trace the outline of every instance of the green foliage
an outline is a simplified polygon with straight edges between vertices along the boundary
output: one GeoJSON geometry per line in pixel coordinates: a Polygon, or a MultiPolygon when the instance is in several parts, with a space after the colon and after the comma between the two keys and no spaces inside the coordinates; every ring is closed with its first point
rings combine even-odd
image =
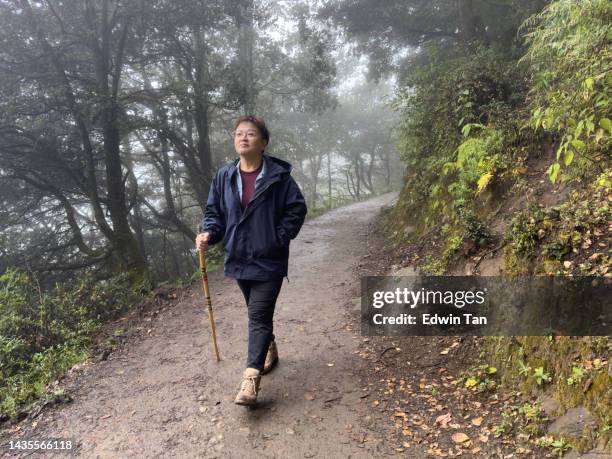
{"type": "Polygon", "coordinates": [[[473,368],[466,374],[462,375],[463,387],[479,392],[496,389],[496,382],[492,378],[497,372],[497,368],[484,364],[473,368]]]}
{"type": "Polygon", "coordinates": [[[568,385],[572,385],[581,382],[583,377],[585,373],[585,369],[581,366],[573,366],[572,369],[571,376],[568,377],[566,381],[568,385]]]}
{"type": "Polygon", "coordinates": [[[432,275],[440,275],[444,274],[447,265],[445,260],[436,257],[428,256],[420,266],[419,265],[420,270],[423,274],[432,275]]]}
{"type": "Polygon", "coordinates": [[[514,164],[514,144],[519,131],[511,114],[523,90],[518,86],[522,81],[512,59],[486,47],[475,47],[468,52],[464,50],[448,55],[434,48],[427,48],[427,63],[413,72],[408,87],[399,90],[394,105],[402,117],[397,139],[400,152],[407,166],[406,182],[401,198],[402,204],[394,215],[399,222],[409,220],[418,222],[417,235],[426,233],[436,225],[451,224],[453,241],[447,241],[440,256],[425,261],[422,271],[432,273],[443,273],[451,253],[457,250],[456,241],[471,241],[477,248],[490,240],[490,234],[476,207],[490,200],[490,195],[485,195],[499,173],[514,164]]]}
{"type": "Polygon", "coordinates": [[[559,0],[549,4],[542,12],[526,21],[522,28],[529,48],[522,60],[529,62],[533,76],[533,85],[531,90],[532,110],[530,125],[536,128],[559,134],[561,138],[556,154],[557,162],[551,165],[548,171],[550,179],[554,183],[565,168],[577,162],[584,168],[591,168],[601,160],[610,161],[609,154],[612,136],[612,115],[610,107],[610,89],[612,81],[612,67],[609,24],[612,13],[612,4],[607,0],[587,0],[578,2],[570,0],[559,0]]]}
{"type": "Polygon", "coordinates": [[[517,28],[525,18],[542,8],[542,2],[537,0],[513,0],[483,1],[473,5],[466,1],[430,0],[423,2],[400,0],[389,0],[382,2],[375,0],[336,0],[324,2],[319,14],[326,19],[330,19],[342,28],[350,38],[359,44],[359,48],[368,53],[369,63],[369,76],[373,79],[377,79],[391,71],[397,71],[400,83],[405,75],[414,71],[416,58],[413,53],[398,53],[399,49],[418,49],[427,46],[439,46],[447,49],[461,46],[476,41],[485,42],[496,48],[507,50],[517,45],[517,28]]]}
{"type": "MultiPolygon", "coordinates": [[[[477,137],[468,138],[460,144],[457,150],[457,159],[453,162],[446,163],[443,170],[446,174],[455,173],[458,178],[447,188],[458,205],[464,205],[466,201],[473,198],[475,194],[482,192],[490,182],[496,169],[499,165],[504,142],[502,133],[498,130],[478,125],[482,127],[477,137]]],[[[465,136],[469,135],[470,130],[464,128],[463,132],[465,136]]],[[[468,127],[473,125],[465,125],[468,127]]]]}
{"type": "Polygon", "coordinates": [[[440,256],[434,256],[428,255],[421,265],[419,265],[419,270],[423,273],[431,275],[443,275],[451,259],[463,242],[463,236],[456,234],[447,237],[445,247],[440,256]]]}
{"type": "Polygon", "coordinates": [[[550,382],[551,378],[549,374],[545,372],[543,367],[538,367],[534,369],[534,371],[533,375],[538,385],[542,385],[544,383],[550,382]]]}
{"type": "Polygon", "coordinates": [[[514,216],[511,223],[510,237],[513,250],[516,254],[525,257],[529,256],[533,253],[538,241],[538,232],[540,228],[543,215],[540,209],[536,205],[531,205],[526,212],[521,212],[514,216]]]}
{"type": "Polygon", "coordinates": [[[0,401],[0,416],[13,416],[22,408],[44,394],[48,383],[68,369],[88,356],[87,345],[92,332],[102,323],[119,315],[141,298],[146,289],[148,279],[143,279],[141,284],[134,282],[133,277],[127,272],[106,280],[96,281],[90,277],[82,278],[71,284],[58,285],[49,292],[43,292],[35,281],[25,273],[10,268],[0,276],[0,401]]]}
{"type": "Polygon", "coordinates": [[[569,244],[569,238],[561,237],[560,239],[543,245],[542,250],[543,255],[548,259],[557,261],[561,261],[561,259],[571,251],[571,244],[569,244]]]}
{"type": "Polygon", "coordinates": [[[562,457],[569,448],[570,450],[570,445],[562,438],[556,439],[551,436],[544,436],[536,441],[536,445],[537,444],[544,447],[550,448],[553,454],[557,455],[558,457],[562,457]]]}
{"type": "Polygon", "coordinates": [[[571,191],[566,202],[554,207],[546,208],[531,203],[525,210],[518,213],[512,219],[508,238],[511,242],[510,247],[513,256],[526,260],[541,260],[541,265],[536,263],[536,269],[550,274],[563,273],[562,262],[566,257],[571,257],[582,275],[605,275],[607,271],[608,257],[599,246],[607,230],[607,224],[612,218],[612,208],[608,199],[610,179],[612,171],[608,171],[594,178],[591,183],[579,190],[571,191]]]}
{"type": "Polygon", "coordinates": [[[531,370],[531,367],[527,365],[522,361],[520,361],[518,362],[519,368],[519,374],[526,377],[530,374],[531,370]]]}
{"type": "Polygon", "coordinates": [[[493,426],[492,430],[494,437],[498,438],[499,437],[510,432],[514,425],[514,417],[515,417],[514,413],[504,410],[502,413],[502,418],[500,423],[493,426]]]}
{"type": "MultiPolygon", "coordinates": [[[[459,240],[477,240],[496,209],[520,209],[511,222],[504,251],[506,274],[539,274],[545,262],[562,273],[607,275],[610,258],[605,245],[611,216],[608,195],[612,189],[609,157],[612,120],[609,105],[610,83],[609,20],[612,15],[612,5],[602,0],[570,1],[551,1],[545,11],[524,25],[529,48],[522,66],[494,51],[475,51],[469,56],[428,49],[428,60],[414,72],[408,88],[399,93],[398,106],[404,117],[399,133],[400,148],[407,166],[406,184],[401,195],[395,219],[415,227],[417,237],[431,232],[443,238],[422,239],[435,248],[418,252],[429,272],[444,273],[446,266],[443,254],[459,240]],[[540,159],[552,147],[559,157],[548,173],[553,179],[572,178],[567,189],[553,189],[538,182],[540,159]],[[478,99],[469,86],[477,79],[489,88],[506,86],[511,95],[478,99]],[[570,199],[547,209],[543,202],[558,201],[567,195],[570,199]],[[512,201],[507,203],[505,192],[512,192],[512,201]],[[496,61],[497,69],[487,67],[496,61]],[[496,200],[500,207],[490,205],[496,200]]],[[[597,370],[596,362],[605,361],[609,352],[609,338],[545,337],[502,337],[493,359],[502,382],[534,398],[546,391],[559,400],[562,410],[584,404],[602,424],[609,425],[611,378],[605,368],[597,370]]],[[[470,373],[460,383],[475,391],[484,377],[470,373]]],[[[521,411],[528,423],[539,423],[535,411],[524,406],[521,411]]],[[[551,439],[550,446],[559,455],[568,447],[560,440],[551,439]]],[[[494,431],[500,435],[513,427],[509,416],[494,431]]]]}
{"type": "Polygon", "coordinates": [[[541,407],[537,404],[529,403],[525,403],[518,408],[518,412],[523,415],[528,422],[538,421],[542,418],[541,407]]]}
{"type": "Polygon", "coordinates": [[[425,172],[426,178],[431,178],[434,173],[439,174],[441,166],[454,158],[456,149],[461,143],[462,131],[467,134],[478,126],[494,121],[505,107],[510,107],[516,101],[512,100],[514,71],[511,67],[511,61],[490,49],[478,46],[473,54],[444,56],[435,48],[427,49],[428,63],[417,69],[407,84],[406,88],[399,91],[393,105],[402,115],[402,124],[400,128],[399,145],[403,158],[409,166],[418,167],[420,173],[425,172]]]}

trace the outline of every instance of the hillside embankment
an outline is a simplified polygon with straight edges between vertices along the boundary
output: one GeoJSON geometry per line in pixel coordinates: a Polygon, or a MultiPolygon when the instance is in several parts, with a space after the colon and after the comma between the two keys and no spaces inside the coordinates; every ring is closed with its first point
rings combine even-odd
{"type": "MultiPolygon", "coordinates": [[[[464,207],[471,212],[472,220],[457,226],[450,211],[449,218],[441,217],[433,197],[419,202],[414,201],[414,191],[408,183],[395,206],[387,211],[388,264],[397,272],[446,275],[519,276],[595,276],[606,282],[610,280],[610,247],[612,227],[610,172],[604,172],[588,180],[551,183],[547,169],[554,160],[554,149],[550,145],[514,168],[512,174],[495,178],[464,207]]],[[[480,357],[473,362],[476,374],[479,368],[495,367],[495,387],[518,395],[518,399],[504,407],[504,421],[496,426],[498,436],[517,435],[558,454],[591,451],[612,453],[612,340],[605,336],[551,336],[538,337],[489,337],[479,341],[480,357]]],[[[482,383],[486,378],[482,371],[475,379],[482,383]]]]}

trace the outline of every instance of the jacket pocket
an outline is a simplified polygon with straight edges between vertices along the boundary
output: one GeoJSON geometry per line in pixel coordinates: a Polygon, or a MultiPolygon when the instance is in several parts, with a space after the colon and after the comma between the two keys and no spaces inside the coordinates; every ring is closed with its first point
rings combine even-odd
{"type": "Polygon", "coordinates": [[[282,259],[283,255],[283,247],[279,244],[275,234],[273,233],[251,240],[252,254],[253,258],[263,258],[277,260],[282,259]]]}

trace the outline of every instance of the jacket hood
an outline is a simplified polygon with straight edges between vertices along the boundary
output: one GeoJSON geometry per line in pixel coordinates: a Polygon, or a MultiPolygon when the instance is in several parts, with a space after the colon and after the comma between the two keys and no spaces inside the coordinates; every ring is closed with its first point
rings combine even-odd
{"type": "MultiPolygon", "coordinates": [[[[290,174],[292,169],[292,165],[288,162],[278,158],[264,154],[263,159],[265,162],[266,173],[265,174],[264,179],[267,180],[277,176],[282,176],[286,174],[290,174]]],[[[239,164],[240,158],[237,158],[233,163],[235,171],[234,172],[238,171],[239,164]]]]}

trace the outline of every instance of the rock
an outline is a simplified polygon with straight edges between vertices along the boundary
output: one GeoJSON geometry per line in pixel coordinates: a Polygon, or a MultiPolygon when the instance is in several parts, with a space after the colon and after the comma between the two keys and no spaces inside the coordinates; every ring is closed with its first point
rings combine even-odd
{"type": "Polygon", "coordinates": [[[106,361],[110,355],[111,354],[111,350],[107,348],[104,348],[101,353],[97,356],[96,360],[97,362],[106,361]]]}
{"type": "Polygon", "coordinates": [[[541,408],[546,415],[550,417],[556,416],[560,413],[561,406],[560,402],[552,397],[545,397],[541,402],[541,408]]]}
{"type": "Polygon", "coordinates": [[[504,265],[504,260],[503,256],[496,256],[498,257],[483,259],[479,266],[480,275],[485,276],[496,276],[500,275],[503,271],[504,265]]]}
{"type": "Polygon", "coordinates": [[[390,275],[397,276],[415,276],[418,274],[413,266],[407,266],[398,269],[390,275]]]}
{"type": "Polygon", "coordinates": [[[576,438],[581,438],[585,429],[595,429],[597,425],[595,419],[589,411],[584,406],[569,409],[564,415],[558,418],[548,427],[548,433],[565,435],[576,438]]]}

